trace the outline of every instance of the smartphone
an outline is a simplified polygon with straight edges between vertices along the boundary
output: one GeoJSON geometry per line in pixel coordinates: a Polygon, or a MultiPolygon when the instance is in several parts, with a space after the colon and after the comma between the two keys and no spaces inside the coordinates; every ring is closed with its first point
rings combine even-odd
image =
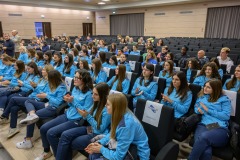
{"type": "Polygon", "coordinates": [[[206,128],[209,130],[215,129],[220,127],[218,123],[212,123],[207,125],[206,124],[206,128]]]}

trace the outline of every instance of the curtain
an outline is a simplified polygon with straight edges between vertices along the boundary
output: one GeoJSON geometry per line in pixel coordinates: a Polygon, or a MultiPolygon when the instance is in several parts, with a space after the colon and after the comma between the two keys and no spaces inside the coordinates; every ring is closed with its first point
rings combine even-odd
{"type": "Polygon", "coordinates": [[[144,34],[144,13],[139,13],[135,14],[129,14],[115,15],[111,15],[110,18],[110,33],[111,35],[115,35],[119,34],[121,35],[138,36],[143,36],[144,34]]]}
{"type": "Polygon", "coordinates": [[[208,8],[207,17],[206,27],[205,32],[205,38],[229,38],[240,39],[240,14],[240,6],[234,6],[232,7],[211,8],[208,8]]]}

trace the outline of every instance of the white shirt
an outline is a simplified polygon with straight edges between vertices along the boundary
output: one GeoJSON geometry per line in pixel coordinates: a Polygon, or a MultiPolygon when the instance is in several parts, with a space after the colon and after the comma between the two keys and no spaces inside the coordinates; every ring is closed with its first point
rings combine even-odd
{"type": "Polygon", "coordinates": [[[231,66],[234,65],[232,60],[228,57],[226,58],[228,59],[222,60],[220,56],[217,57],[219,61],[220,66],[222,64],[226,64],[227,66],[226,71],[227,69],[228,74],[229,72],[230,74],[231,66]]]}

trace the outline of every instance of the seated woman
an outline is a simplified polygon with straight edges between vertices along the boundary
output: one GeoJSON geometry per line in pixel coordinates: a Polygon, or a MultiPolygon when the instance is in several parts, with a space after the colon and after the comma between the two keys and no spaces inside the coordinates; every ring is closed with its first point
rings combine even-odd
{"type": "Polygon", "coordinates": [[[173,71],[173,61],[169,60],[167,60],[167,62],[166,60],[164,64],[164,68],[161,72],[160,70],[159,77],[162,78],[166,79],[166,87],[169,87],[172,81],[173,71]]]}
{"type": "Polygon", "coordinates": [[[112,77],[107,83],[111,89],[112,90],[118,91],[124,93],[124,94],[128,94],[129,89],[130,85],[130,80],[126,78],[126,67],[127,66],[119,64],[121,65],[118,65],[116,69],[115,70],[115,76],[112,77]]]}
{"type": "Polygon", "coordinates": [[[74,64],[77,64],[79,60],[79,52],[77,48],[72,48],[70,52],[69,53],[73,55],[73,58],[74,64]]]}
{"type": "Polygon", "coordinates": [[[68,49],[70,52],[73,47],[73,45],[70,41],[68,44],[68,46],[72,46],[71,47],[67,49],[68,48],[62,47],[60,52],[61,52],[63,63],[64,61],[64,60],[67,54],[68,54],[68,49]]]}
{"type": "Polygon", "coordinates": [[[161,62],[166,60],[166,56],[168,52],[168,46],[162,46],[161,52],[159,54],[158,52],[157,59],[158,57],[160,62],[161,62]]]}
{"type": "Polygon", "coordinates": [[[220,80],[221,78],[218,71],[216,64],[213,62],[208,62],[210,63],[206,63],[203,67],[200,72],[195,79],[194,78],[193,84],[195,84],[199,85],[203,87],[206,81],[209,81],[207,80],[215,78],[220,80]]]}
{"type": "Polygon", "coordinates": [[[9,119],[9,114],[11,114],[10,123],[10,129],[7,138],[10,138],[19,132],[19,129],[16,127],[17,125],[18,111],[21,110],[25,111],[26,109],[24,104],[26,100],[33,100],[38,102],[42,100],[36,96],[41,93],[45,93],[49,91],[48,80],[47,76],[49,71],[54,70],[52,66],[50,65],[45,65],[45,66],[42,71],[42,76],[44,77],[40,79],[36,87],[31,94],[27,97],[17,97],[17,96],[10,99],[10,101],[7,106],[3,113],[1,116],[2,123],[6,123],[8,122],[7,119],[9,119]]]}
{"type": "Polygon", "coordinates": [[[158,87],[157,82],[155,82],[153,81],[154,73],[154,65],[152,64],[145,64],[143,68],[142,74],[135,82],[131,92],[132,96],[134,96],[133,101],[133,107],[136,108],[136,103],[138,99],[143,99],[153,101],[155,98],[157,94],[158,87]]]}
{"type": "Polygon", "coordinates": [[[87,61],[85,60],[79,60],[79,69],[82,69],[80,70],[84,69],[88,71],[90,74],[91,72],[91,70],[87,61]]]}
{"type": "Polygon", "coordinates": [[[42,68],[43,68],[45,64],[43,63],[45,63],[44,60],[43,56],[43,52],[39,51],[37,51],[35,55],[35,62],[37,66],[37,67],[42,68]]]}
{"type": "Polygon", "coordinates": [[[65,113],[46,123],[41,126],[40,131],[43,145],[44,151],[38,158],[39,159],[45,159],[49,158],[52,154],[50,150],[50,146],[51,146],[54,154],[54,156],[56,156],[59,139],[64,131],[74,128],[78,128],[81,122],[80,121],[83,117],[78,113],[78,109],[83,110],[89,112],[90,109],[93,103],[92,93],[93,85],[90,75],[90,73],[85,70],[77,70],[75,74],[74,81],[74,86],[75,86],[72,92],[73,93],[68,93],[63,97],[64,99],[68,104],[69,108],[65,113]]]}
{"type": "Polygon", "coordinates": [[[187,78],[187,81],[190,82],[192,70],[199,70],[200,68],[198,61],[194,58],[189,58],[187,61],[186,66],[187,72],[187,76],[186,74],[187,78]]]}
{"type": "Polygon", "coordinates": [[[116,56],[111,56],[109,60],[109,65],[108,63],[107,68],[116,69],[116,68],[118,64],[118,62],[116,56]]]}
{"type": "Polygon", "coordinates": [[[110,52],[117,54],[118,50],[117,51],[116,43],[112,43],[110,47],[109,53],[110,52]]]}
{"type": "Polygon", "coordinates": [[[212,159],[212,147],[223,147],[229,143],[229,137],[228,122],[230,118],[231,108],[231,103],[228,97],[222,94],[222,84],[220,80],[216,79],[211,79],[206,82],[203,89],[200,93],[195,105],[195,113],[202,115],[201,122],[197,126],[194,136],[194,144],[191,152],[188,158],[190,160],[195,160],[199,159],[210,160],[212,159]]]}
{"type": "Polygon", "coordinates": [[[93,106],[89,112],[79,109],[78,110],[79,114],[87,120],[87,122],[91,125],[87,126],[84,126],[64,131],[61,136],[60,139],[57,150],[56,159],[61,160],[71,160],[72,158],[72,150],[83,150],[90,144],[90,140],[96,136],[97,135],[104,135],[108,133],[109,131],[111,119],[110,115],[107,113],[107,109],[105,106],[106,104],[109,91],[107,84],[103,83],[99,83],[94,87],[93,92],[93,99],[94,103],[93,106]]]}
{"type": "Polygon", "coordinates": [[[11,91],[1,92],[0,97],[0,108],[4,109],[7,105],[10,99],[15,96],[21,96],[25,97],[29,91],[34,89],[34,84],[37,84],[40,78],[38,69],[35,63],[34,62],[30,62],[27,66],[27,70],[28,74],[24,80],[23,81],[19,80],[18,81],[18,87],[14,88],[17,89],[12,93],[11,91]]]}
{"type": "Polygon", "coordinates": [[[35,56],[36,52],[34,49],[28,49],[27,51],[28,57],[26,63],[27,64],[30,62],[35,62],[36,60],[35,56]]]}
{"type": "Polygon", "coordinates": [[[54,69],[60,72],[61,76],[63,74],[63,70],[64,66],[62,59],[62,57],[60,53],[56,52],[55,54],[54,52],[54,57],[53,58],[55,63],[53,65],[54,69]]]}
{"type": "Polygon", "coordinates": [[[159,39],[156,45],[157,46],[164,46],[164,43],[162,39],[159,39]]]}
{"type": "Polygon", "coordinates": [[[173,108],[174,108],[174,117],[176,118],[180,118],[185,114],[187,113],[191,104],[192,98],[192,93],[189,88],[187,82],[185,73],[181,71],[174,73],[173,77],[172,82],[169,88],[165,88],[164,92],[162,95],[162,100],[160,103],[170,107],[173,108]]]}
{"type": "Polygon", "coordinates": [[[239,65],[235,68],[235,72],[233,78],[226,80],[225,85],[224,83],[223,89],[228,90],[234,91],[239,93],[240,91],[240,65],[239,65]]]}
{"type": "Polygon", "coordinates": [[[19,55],[18,60],[20,60],[24,62],[24,64],[27,64],[28,62],[28,56],[26,47],[22,46],[19,47],[19,53],[20,51],[19,55]]]}
{"type": "Polygon", "coordinates": [[[123,54],[120,56],[120,60],[118,64],[122,64],[126,66],[126,71],[131,72],[131,68],[129,63],[126,61],[128,56],[129,55],[123,54]]]}
{"type": "Polygon", "coordinates": [[[69,54],[67,54],[64,59],[64,63],[63,74],[64,77],[69,77],[73,78],[74,76],[74,75],[76,68],[73,64],[73,55],[69,54]]]}
{"type": "Polygon", "coordinates": [[[6,56],[2,59],[2,63],[6,66],[2,72],[0,72],[0,81],[11,80],[13,78],[15,71],[14,63],[17,61],[13,58],[9,56],[6,56]]]}
{"type": "Polygon", "coordinates": [[[48,51],[44,53],[44,62],[45,60],[44,65],[52,65],[53,66],[54,65],[54,61],[52,59],[52,55],[51,51],[48,51]]]}
{"type": "Polygon", "coordinates": [[[88,55],[88,50],[84,49],[86,50],[82,50],[80,60],[85,60],[89,63],[87,64],[91,64],[91,60],[88,55]]]}
{"type": "MultiPolygon", "coordinates": [[[[162,66],[164,63],[164,62],[168,60],[172,60],[174,62],[173,60],[174,58],[174,57],[173,53],[169,52],[168,52],[165,57],[165,61],[163,61],[162,60],[159,64],[162,66]]],[[[174,66],[175,67],[176,67],[176,63],[174,63],[174,66]]]]}
{"type": "Polygon", "coordinates": [[[154,52],[153,51],[148,53],[147,52],[146,61],[142,63],[142,66],[144,66],[144,64],[148,63],[153,64],[157,64],[156,56],[154,52]]]}
{"type": "Polygon", "coordinates": [[[214,58],[210,58],[212,59],[208,62],[214,62],[216,64],[219,74],[222,79],[223,76],[223,69],[222,71],[221,67],[219,63],[219,61],[216,57],[212,57],[214,58]]]}
{"type": "Polygon", "coordinates": [[[93,46],[91,52],[91,56],[90,54],[91,59],[95,59],[95,58],[99,57],[98,52],[98,48],[95,46],[93,46]]]}
{"type": "Polygon", "coordinates": [[[140,51],[138,49],[138,45],[133,45],[133,49],[130,53],[130,55],[139,55],[140,57],[140,51]]]}
{"type": "Polygon", "coordinates": [[[90,154],[89,157],[90,160],[94,160],[99,158],[103,156],[104,158],[109,159],[123,159],[126,157],[128,151],[131,144],[137,146],[137,155],[141,160],[145,160],[149,159],[150,155],[150,149],[148,143],[148,138],[141,124],[132,112],[128,109],[127,105],[128,105],[125,95],[119,93],[117,94],[112,94],[108,96],[107,104],[106,105],[108,113],[112,115],[111,122],[111,129],[110,133],[103,138],[98,141],[98,143],[92,143],[87,146],[85,150],[90,154]],[[108,145],[108,148],[104,147],[108,145]]]}
{"type": "Polygon", "coordinates": [[[102,69],[102,65],[100,60],[99,59],[95,59],[93,60],[92,61],[92,67],[91,76],[94,84],[97,84],[101,82],[107,82],[107,75],[102,69]]]}
{"type": "Polygon", "coordinates": [[[102,67],[106,67],[110,64],[107,63],[106,57],[106,53],[104,52],[100,52],[99,55],[100,60],[102,64],[102,67]]]}

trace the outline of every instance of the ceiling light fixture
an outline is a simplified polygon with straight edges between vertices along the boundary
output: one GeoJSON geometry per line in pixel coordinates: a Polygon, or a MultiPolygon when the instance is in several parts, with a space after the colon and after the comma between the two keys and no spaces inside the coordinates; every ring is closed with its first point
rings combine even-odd
{"type": "Polygon", "coordinates": [[[111,13],[115,14],[117,12],[114,11],[111,13]]]}
{"type": "Polygon", "coordinates": [[[102,0],[103,2],[107,2],[111,0],[102,0]]]}
{"type": "Polygon", "coordinates": [[[107,4],[104,2],[100,2],[97,4],[102,5],[107,4]]]}

